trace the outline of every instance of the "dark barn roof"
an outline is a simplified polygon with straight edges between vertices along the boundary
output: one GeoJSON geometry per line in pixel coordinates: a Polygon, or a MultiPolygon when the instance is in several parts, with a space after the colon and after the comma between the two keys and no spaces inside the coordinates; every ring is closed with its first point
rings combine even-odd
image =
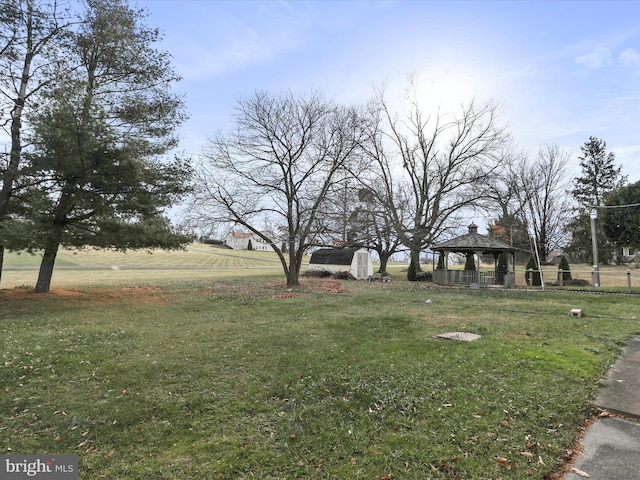
{"type": "Polygon", "coordinates": [[[477,233],[477,226],[474,224],[468,225],[469,233],[452,239],[448,241],[432,246],[431,249],[435,251],[461,252],[479,251],[483,253],[489,253],[512,252],[518,249],[505,243],[487,236],[483,235],[477,233]]]}
{"type": "Polygon", "coordinates": [[[312,253],[309,264],[351,265],[354,255],[360,248],[345,248],[343,249],[320,249],[312,253]]]}

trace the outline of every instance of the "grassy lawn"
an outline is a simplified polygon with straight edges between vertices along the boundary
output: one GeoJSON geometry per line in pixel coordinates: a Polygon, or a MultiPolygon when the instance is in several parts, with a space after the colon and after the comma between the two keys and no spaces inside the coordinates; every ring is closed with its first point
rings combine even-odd
{"type": "MultiPolygon", "coordinates": [[[[151,280],[154,284],[183,280],[223,278],[253,275],[282,277],[282,268],[276,255],[271,252],[247,251],[236,251],[211,245],[192,244],[183,251],[130,251],[126,253],[93,249],[75,250],[61,249],[58,254],[51,288],[75,288],[80,286],[97,285],[147,284],[151,280]],[[61,273],[69,269],[73,272],[61,273]],[[154,270],[151,274],[147,270],[154,270]]],[[[36,282],[41,256],[24,253],[7,252],[5,256],[3,273],[0,288],[33,287],[36,282]]],[[[602,265],[600,273],[601,290],[627,292],[630,279],[633,292],[640,292],[640,267],[602,265]]],[[[571,265],[572,278],[592,281],[592,268],[585,265],[571,265]]],[[[542,268],[547,287],[556,288],[548,284],[557,281],[557,266],[549,265],[542,268]]],[[[405,279],[407,264],[389,263],[389,270],[395,279],[405,279]]],[[[520,288],[525,286],[525,266],[519,265],[516,270],[516,283],[520,288]]],[[[575,290],[593,290],[590,284],[584,287],[563,287],[575,290]]],[[[429,271],[432,266],[428,260],[422,267],[429,271]]],[[[493,265],[482,265],[482,270],[491,271],[493,265]]]]}
{"type": "MultiPolygon", "coordinates": [[[[268,252],[248,252],[230,250],[202,244],[193,244],[183,251],[138,251],[120,252],[90,249],[80,250],[61,249],[58,254],[51,288],[74,288],[90,285],[144,285],[150,282],[155,284],[180,280],[208,279],[225,277],[260,276],[282,275],[282,268],[276,255],[268,252]]],[[[0,288],[35,287],[41,256],[23,253],[8,252],[5,257],[0,288]]]]}
{"type": "Polygon", "coordinates": [[[639,334],[638,297],[569,293],[429,288],[427,284],[347,282],[307,279],[298,291],[284,291],[282,277],[273,272],[258,278],[147,279],[119,285],[77,288],[39,296],[20,289],[0,290],[0,385],[0,446],[3,452],[79,454],[81,479],[280,479],[303,478],[366,479],[462,479],[541,478],[558,468],[591,408],[589,402],[599,387],[604,374],[630,335],[639,334]],[[435,339],[437,333],[466,330],[483,336],[471,343],[435,339]],[[578,319],[569,315],[571,308],[582,308],[587,316],[578,319]]]}

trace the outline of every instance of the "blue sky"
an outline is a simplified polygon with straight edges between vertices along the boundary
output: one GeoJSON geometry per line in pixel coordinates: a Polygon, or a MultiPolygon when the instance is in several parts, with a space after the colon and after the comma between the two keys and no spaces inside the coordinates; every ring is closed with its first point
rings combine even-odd
{"type": "Polygon", "coordinates": [[[569,176],[577,176],[580,147],[591,135],[605,140],[631,182],[640,179],[640,2],[628,1],[461,1],[280,1],[140,0],[135,5],[148,9],[147,25],[159,27],[165,36],[160,47],[171,52],[176,69],[183,79],[176,89],[185,94],[190,120],[183,126],[181,150],[197,156],[213,133],[230,128],[236,100],[257,90],[306,92],[314,88],[329,98],[345,104],[363,103],[373,95],[374,88],[384,83],[389,94],[399,94],[409,74],[414,73],[428,98],[448,109],[474,97],[479,100],[495,100],[502,108],[501,120],[510,127],[516,147],[534,158],[540,145],[555,143],[571,155],[569,176]]]}

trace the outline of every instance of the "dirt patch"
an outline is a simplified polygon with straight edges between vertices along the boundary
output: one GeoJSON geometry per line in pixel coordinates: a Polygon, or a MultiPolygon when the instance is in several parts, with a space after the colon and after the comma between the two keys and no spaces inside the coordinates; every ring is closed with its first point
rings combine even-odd
{"type": "Polygon", "coordinates": [[[37,293],[31,288],[0,289],[0,299],[16,300],[19,299],[27,299],[31,300],[56,298],[68,300],[79,300],[101,304],[126,300],[131,300],[138,303],[144,303],[148,304],[159,303],[168,303],[167,295],[163,295],[162,289],[158,287],[123,287],[119,288],[85,288],[76,290],[57,288],[45,293],[37,293]]]}
{"type": "Polygon", "coordinates": [[[271,298],[275,300],[286,299],[291,299],[300,298],[302,295],[299,293],[287,292],[289,293],[275,295],[271,298]]]}
{"type": "Polygon", "coordinates": [[[303,291],[311,293],[333,294],[350,293],[349,289],[347,289],[342,281],[336,280],[305,280],[301,287],[303,291]]]}
{"type": "Polygon", "coordinates": [[[84,296],[85,292],[77,290],[61,289],[52,289],[46,293],[35,293],[33,289],[29,288],[16,288],[12,289],[0,289],[0,298],[29,298],[43,296],[50,296],[73,297],[84,296]]]}
{"type": "MultiPolygon", "coordinates": [[[[91,287],[76,289],[68,289],[56,288],[47,293],[34,293],[33,288],[0,289],[0,299],[50,299],[54,298],[83,301],[101,304],[122,301],[147,304],[162,304],[171,302],[172,291],[156,286],[122,286],[118,287],[91,287]]],[[[271,298],[276,300],[285,299],[295,299],[307,294],[339,294],[350,293],[350,289],[344,284],[352,282],[332,279],[305,279],[298,288],[288,289],[283,281],[275,283],[262,280],[251,282],[216,283],[196,288],[193,294],[218,295],[238,295],[250,299],[271,298]]]]}

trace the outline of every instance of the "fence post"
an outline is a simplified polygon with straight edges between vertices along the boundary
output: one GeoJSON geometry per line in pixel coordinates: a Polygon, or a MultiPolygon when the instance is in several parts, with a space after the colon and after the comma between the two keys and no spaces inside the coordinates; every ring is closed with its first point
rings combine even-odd
{"type": "Polygon", "coordinates": [[[629,269],[627,269],[627,280],[628,292],[630,293],[632,292],[631,285],[631,270],[629,269]]]}

